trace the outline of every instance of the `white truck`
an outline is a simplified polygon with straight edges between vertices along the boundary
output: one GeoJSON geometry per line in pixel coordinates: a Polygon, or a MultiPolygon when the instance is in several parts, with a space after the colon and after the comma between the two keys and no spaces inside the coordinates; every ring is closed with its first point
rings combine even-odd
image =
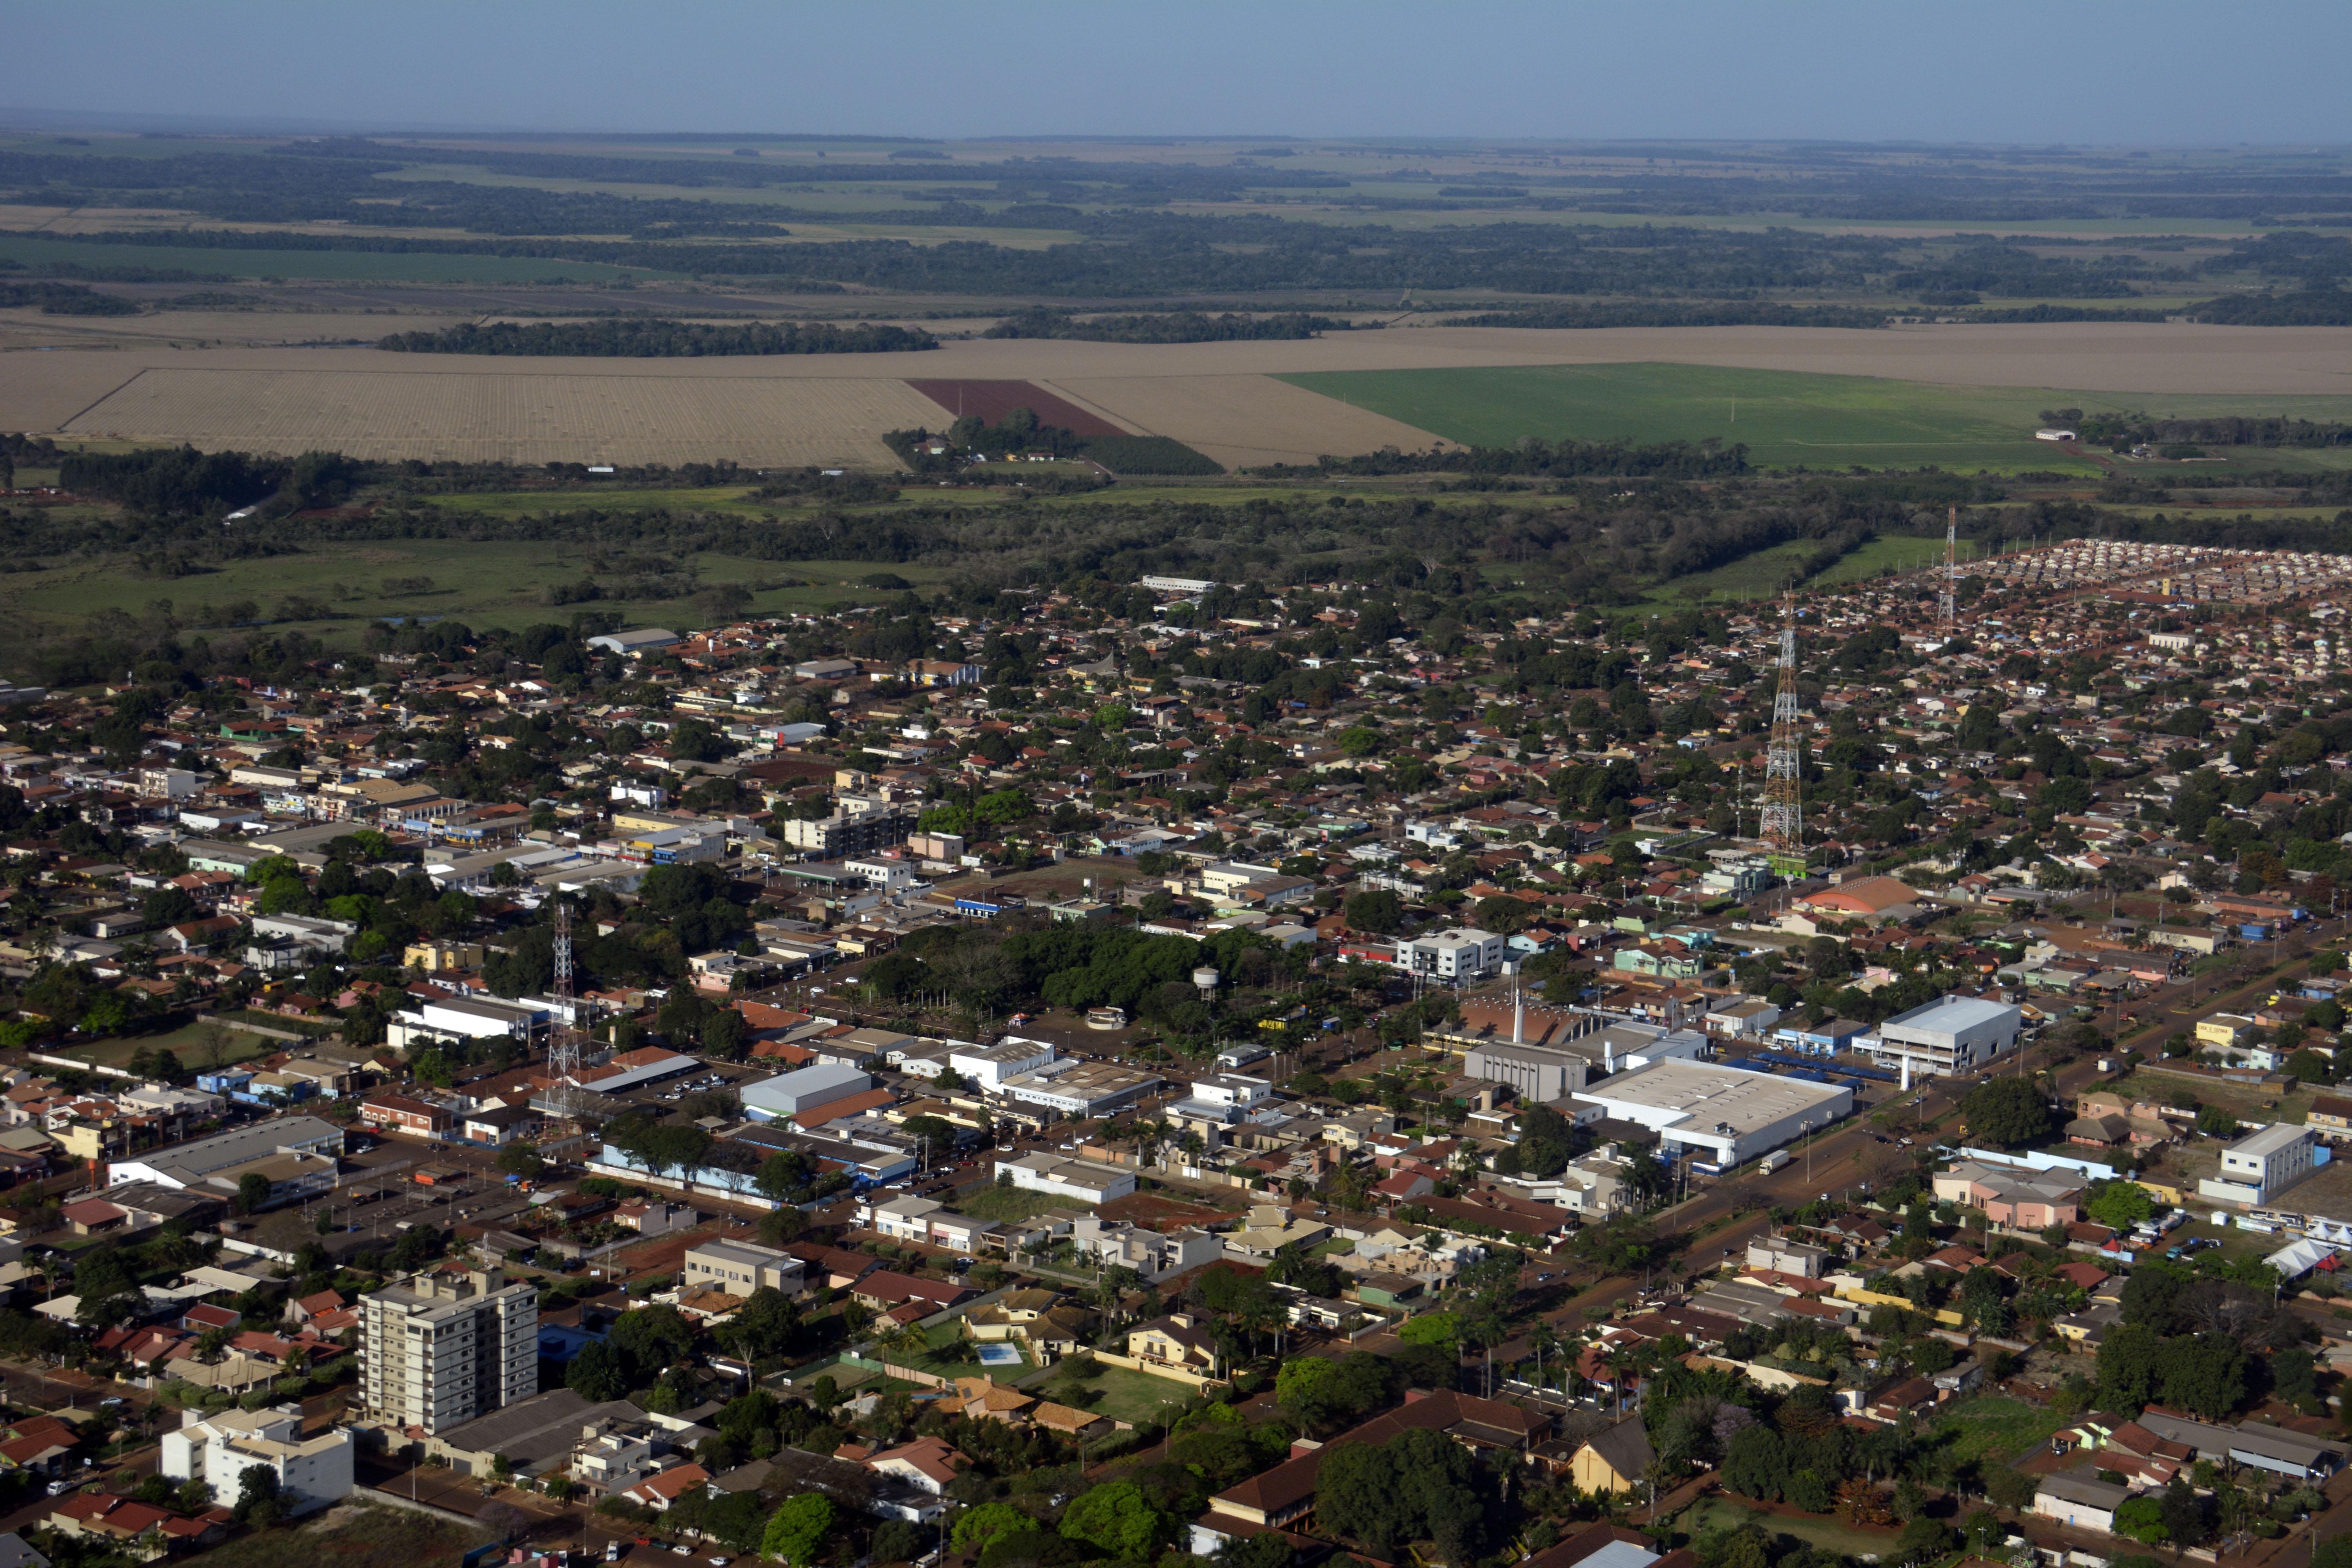
{"type": "Polygon", "coordinates": [[[1759,1173],[1770,1173],[1788,1164],[1791,1157],[1786,1150],[1775,1150],[1763,1156],[1758,1163],[1759,1173]]]}

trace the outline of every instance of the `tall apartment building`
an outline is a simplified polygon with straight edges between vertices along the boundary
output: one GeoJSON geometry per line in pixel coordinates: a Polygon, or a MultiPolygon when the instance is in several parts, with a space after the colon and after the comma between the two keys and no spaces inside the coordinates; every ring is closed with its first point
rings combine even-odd
{"type": "Polygon", "coordinates": [[[845,801],[843,807],[825,817],[813,820],[789,819],[781,825],[785,842],[793,847],[828,859],[881,850],[905,842],[914,828],[915,813],[897,805],[845,801]]]}
{"type": "Polygon", "coordinates": [[[535,1292],[528,1284],[508,1283],[500,1270],[468,1269],[461,1272],[425,1273],[362,1298],[361,1391],[362,1406],[369,1417],[435,1434],[538,1393],[538,1319],[535,1292]]]}

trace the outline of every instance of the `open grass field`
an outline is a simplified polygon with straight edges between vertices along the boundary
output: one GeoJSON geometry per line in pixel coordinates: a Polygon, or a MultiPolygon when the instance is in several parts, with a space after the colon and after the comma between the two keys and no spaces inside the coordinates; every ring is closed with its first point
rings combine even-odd
{"type": "Polygon", "coordinates": [[[1049,1381],[1044,1391],[1046,1397],[1136,1426],[1157,1418],[1165,1407],[1181,1408],[1192,1395],[1191,1385],[1126,1368],[1097,1364],[1093,1374],[1078,1381],[1063,1375],[1049,1381]]]}
{"type": "MultiPolygon", "coordinates": [[[[68,1057],[97,1066],[123,1068],[139,1051],[172,1050],[191,1071],[208,1068],[214,1064],[208,1050],[209,1026],[199,1022],[158,1034],[103,1040],[83,1045],[45,1047],[46,1054],[68,1057]]],[[[225,1032],[218,1065],[232,1066],[286,1049],[288,1043],[231,1026],[225,1032]]]]}
{"type": "Polygon", "coordinates": [[[0,258],[32,266],[58,263],[97,268],[132,267],[181,269],[212,278],[293,278],[363,281],[482,282],[486,283],[591,282],[673,277],[677,274],[595,263],[500,256],[191,247],[127,246],[10,234],[0,237],[0,258]]]}
{"type": "Polygon", "coordinates": [[[2000,1394],[1961,1400],[1938,1409],[1931,1426],[1940,1452],[1955,1459],[1975,1459],[1987,1466],[2010,1463],[2045,1442],[2066,1420],[2052,1411],[2000,1394]]]}
{"type": "MultiPolygon", "coordinates": [[[[299,595],[323,602],[334,616],[272,622],[335,641],[354,642],[364,626],[386,616],[449,618],[481,626],[515,626],[568,619],[573,607],[549,605],[547,589],[593,574],[577,555],[529,542],[386,541],[327,546],[300,555],[236,562],[217,572],[174,579],[145,576],[118,562],[88,563],[0,578],[0,614],[21,630],[78,626],[89,615],[111,607],[140,614],[156,599],[169,600],[178,619],[193,627],[225,619],[205,610],[250,599],[265,620],[274,616],[285,598],[299,595]],[[432,588],[387,590],[387,579],[429,577],[432,588]]],[[[687,562],[698,574],[684,584],[740,584],[752,590],[755,613],[782,613],[873,593],[861,581],[878,569],[876,562],[774,562],[699,553],[687,562]]],[[[620,612],[632,625],[663,624],[680,629],[706,624],[711,617],[685,597],[599,599],[593,608],[620,612]]],[[[950,567],[909,563],[890,569],[921,587],[944,580],[950,567]]]]}

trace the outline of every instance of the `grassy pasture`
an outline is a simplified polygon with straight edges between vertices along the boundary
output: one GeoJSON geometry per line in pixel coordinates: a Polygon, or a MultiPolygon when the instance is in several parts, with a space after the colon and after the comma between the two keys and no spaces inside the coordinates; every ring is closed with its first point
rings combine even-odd
{"type": "Polygon", "coordinates": [[[117,245],[0,234],[0,258],[31,266],[61,262],[95,268],[131,267],[181,269],[209,276],[268,277],[349,281],[502,283],[588,282],[678,277],[682,275],[606,264],[514,257],[329,250],[323,251],[117,245]]]}
{"type": "MultiPolygon", "coordinates": [[[[620,611],[632,625],[701,626],[709,619],[689,598],[601,600],[578,605],[551,605],[545,595],[550,585],[579,582],[588,569],[573,552],[530,542],[444,541],[371,541],[328,546],[302,555],[236,563],[219,571],[174,579],[140,574],[118,560],[82,563],[0,578],[0,613],[21,627],[37,630],[79,626],[86,616],[109,608],[141,614],[153,600],[171,600],[180,619],[193,626],[202,619],[199,606],[253,599],[266,618],[291,595],[324,601],[334,618],[276,623],[271,629],[299,628],[333,642],[350,642],[372,621],[392,616],[452,618],[480,627],[566,622],[577,609],[620,611]],[[389,589],[385,579],[431,577],[429,590],[389,589]]],[[[706,553],[691,557],[701,587],[737,582],[753,587],[753,612],[778,613],[874,593],[861,586],[863,577],[886,569],[926,587],[950,574],[948,566],[849,561],[785,563],[706,553]],[[790,579],[802,585],[759,587],[790,579]]]]}
{"type": "Polygon", "coordinates": [[[2031,437],[2038,412],[2058,395],[2017,389],[1942,386],[1875,378],[1668,363],[1631,363],[1294,374],[1281,378],[1467,444],[1502,447],[1525,437],[1648,442],[1709,439],[1748,444],[1753,462],[1774,468],[1908,468],[1929,464],[1969,471],[2090,466],[2031,437]]]}
{"type": "MultiPolygon", "coordinates": [[[[1910,468],[1930,464],[1958,471],[2098,471],[2090,461],[2031,437],[2043,408],[2132,409],[2157,415],[2286,414],[2318,419],[2352,417],[2352,397],[2156,395],[1958,385],[1773,370],[1646,363],[1638,363],[1297,374],[1278,378],[1467,444],[1506,446],[1524,437],[1653,442],[1708,439],[1746,443],[1759,466],[1783,468],[1910,468]]],[[[2263,451],[2241,454],[2243,463],[2273,468],[2332,465],[2336,454],[2263,451]]]]}

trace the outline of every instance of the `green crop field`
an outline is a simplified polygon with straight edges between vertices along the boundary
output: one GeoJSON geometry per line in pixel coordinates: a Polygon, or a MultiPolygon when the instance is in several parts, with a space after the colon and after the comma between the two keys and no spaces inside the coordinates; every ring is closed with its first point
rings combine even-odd
{"type": "Polygon", "coordinates": [[[586,282],[681,276],[636,268],[543,258],[478,255],[121,245],[0,234],[0,258],[33,267],[55,263],[93,268],[142,268],[184,270],[202,275],[254,278],[268,277],[351,281],[494,283],[586,282]]]}
{"type": "Polygon", "coordinates": [[[2340,420],[2352,415],[2352,397],[2195,397],[1936,384],[1887,379],[1728,367],[1643,363],[1297,374],[1279,378],[1465,444],[1505,447],[1523,437],[1744,443],[1759,466],[1785,468],[1908,468],[1931,465],[1959,471],[2062,470],[2098,476],[2091,461],[2032,437],[2043,408],[2137,409],[2155,414],[2285,413],[2340,420]]]}

